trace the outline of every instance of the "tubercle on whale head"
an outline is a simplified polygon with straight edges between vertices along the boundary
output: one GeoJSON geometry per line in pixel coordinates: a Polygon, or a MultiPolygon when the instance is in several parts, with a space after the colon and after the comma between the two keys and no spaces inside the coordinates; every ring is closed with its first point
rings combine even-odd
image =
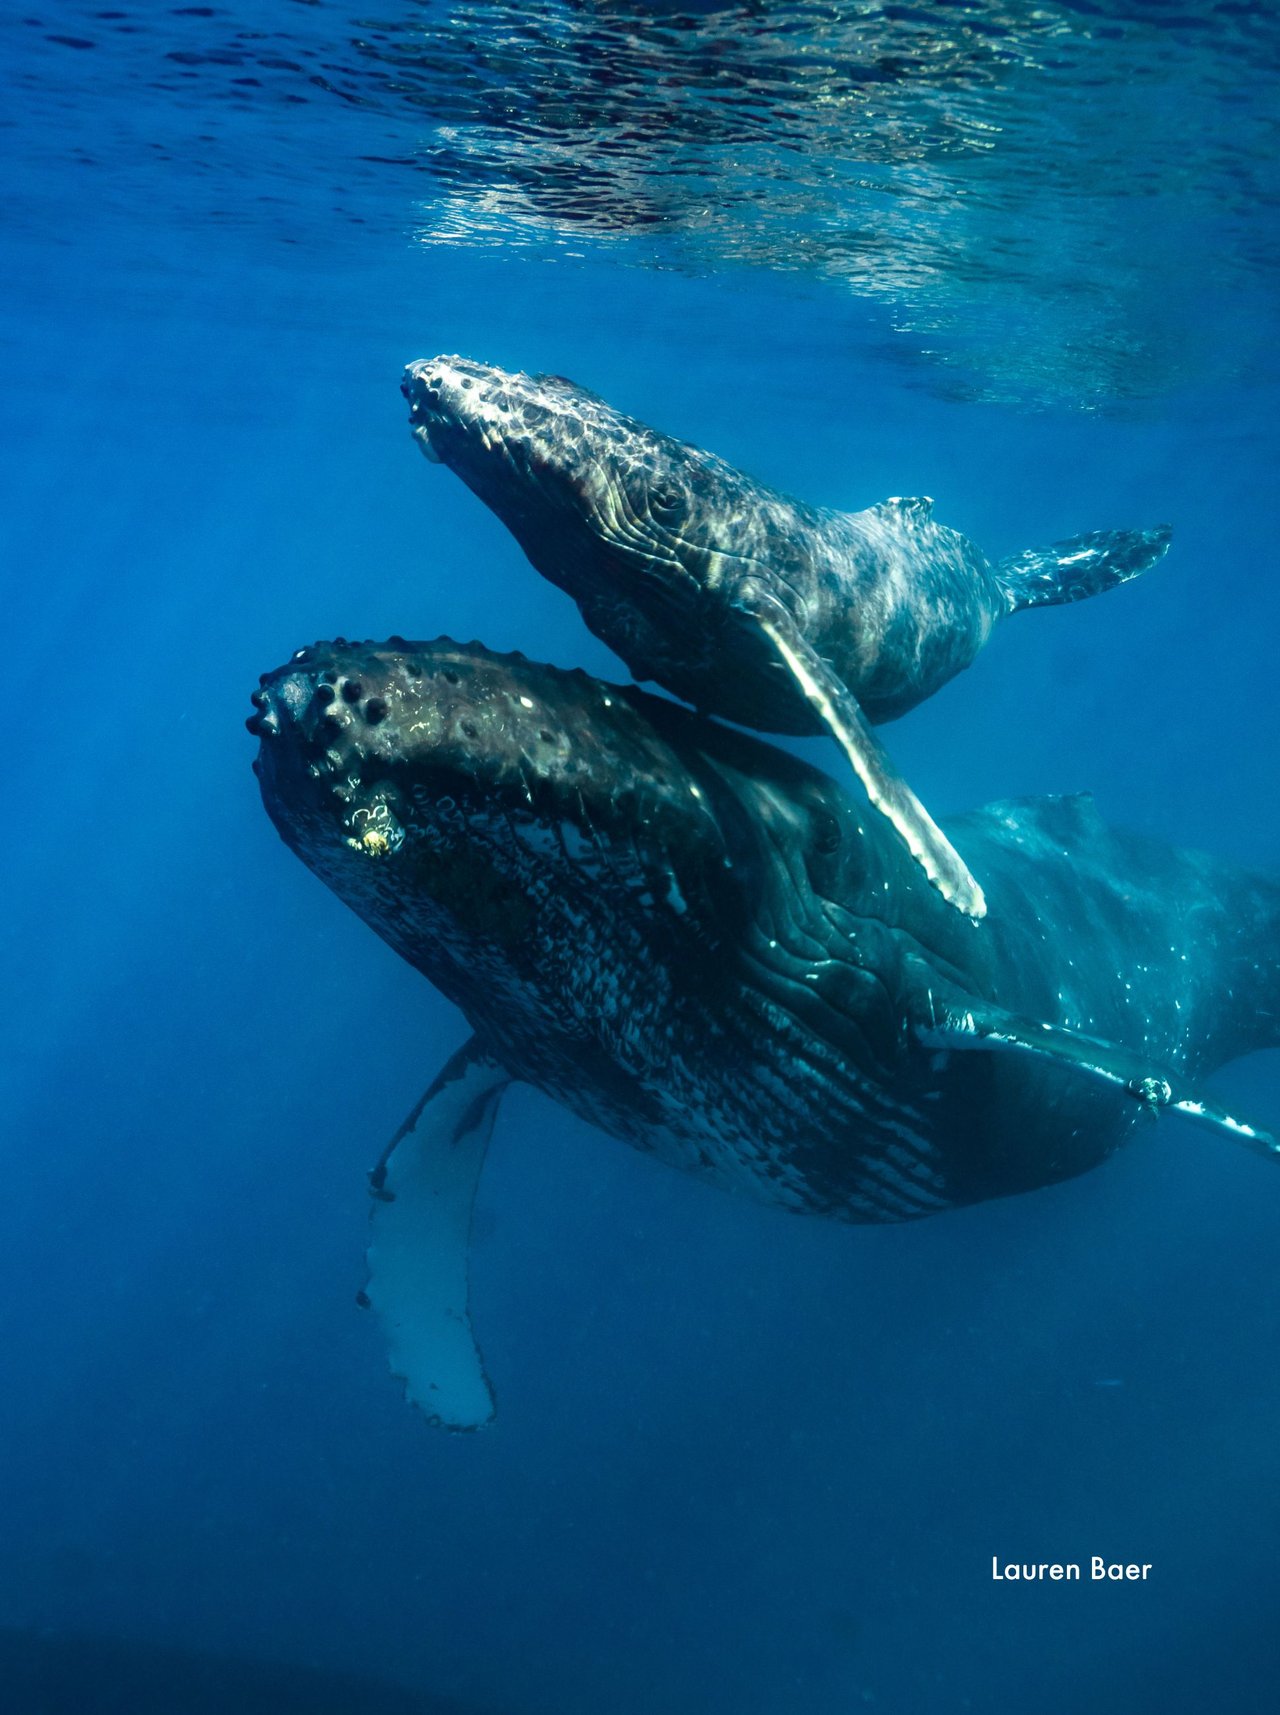
{"type": "Polygon", "coordinates": [[[449,893],[444,903],[466,912],[466,892],[536,891],[531,862],[568,883],[612,881],[623,875],[659,909],[683,898],[682,889],[724,863],[723,837],[714,809],[674,752],[632,706],[633,694],[576,672],[555,669],[444,638],[417,644],[394,638],[384,643],[318,643],[262,678],[247,726],[261,741],[256,765],[266,805],[284,838],[339,891],[361,865],[413,867],[417,885],[449,893]]]}
{"type": "Polygon", "coordinates": [[[749,480],[718,459],[623,414],[595,394],[560,376],[507,371],[455,355],[411,362],[401,382],[415,439],[427,458],[452,469],[508,526],[537,568],[553,581],[575,590],[609,573],[667,574],[668,578],[714,583],[731,542],[717,537],[723,521],[741,516],[740,492],[749,480]]]}

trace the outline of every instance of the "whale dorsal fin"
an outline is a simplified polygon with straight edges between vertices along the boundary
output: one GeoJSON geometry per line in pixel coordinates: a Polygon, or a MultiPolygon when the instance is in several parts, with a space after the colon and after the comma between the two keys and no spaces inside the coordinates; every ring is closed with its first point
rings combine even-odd
{"type": "Polygon", "coordinates": [[[928,1020],[917,1024],[916,1035],[924,1042],[947,1049],[1005,1051],[1048,1058],[1069,1071],[1112,1086],[1154,1115],[1165,1109],[1177,1111],[1271,1157],[1280,1156],[1280,1141],[1263,1129],[1239,1118],[1210,1096],[1193,1088],[1179,1073],[1154,1064],[1127,1048],[1066,1029],[1016,1017],[988,1003],[947,1000],[931,1008],[928,1020]]]}
{"type": "Polygon", "coordinates": [[[927,522],[931,519],[934,505],[933,498],[926,496],[892,497],[869,509],[874,513],[883,514],[887,521],[917,524],[927,522]]]}
{"type": "Polygon", "coordinates": [[[404,1379],[406,1395],[432,1422],[451,1429],[477,1429],[493,1417],[493,1399],[468,1316],[468,1253],[474,1196],[500,1098],[511,1079],[507,1071],[483,1053],[474,1038],[450,1059],[395,1135],[369,1179],[375,1200],[368,1251],[369,1278],[362,1298],[376,1310],[387,1337],[392,1371],[404,1379]]]}
{"type": "Polygon", "coordinates": [[[887,818],[931,883],[949,903],[975,920],[986,914],[985,896],[963,861],[900,775],[868,724],[855,698],[799,631],[791,617],[767,591],[748,582],[738,592],[739,606],[762,630],[809,703],[843,749],[875,809],[887,818]]]}

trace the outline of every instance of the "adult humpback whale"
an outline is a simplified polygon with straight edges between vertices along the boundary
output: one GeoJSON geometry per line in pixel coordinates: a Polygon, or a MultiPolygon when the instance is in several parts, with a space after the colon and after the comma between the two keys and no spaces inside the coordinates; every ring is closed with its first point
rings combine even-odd
{"type": "Polygon", "coordinates": [[[690,1172],[792,1209],[858,1222],[901,1221],[1050,1184],[1100,1163],[1152,1112],[1172,1105],[1270,1153],[1276,1144],[1199,1093],[1195,1080],[1230,1058],[1280,1041],[1280,886],[1217,861],[1106,829],[1086,798],[996,804],[949,823],[988,877],[994,911],[980,936],[942,902],[880,819],[864,815],[831,780],[773,747],[642,692],[444,640],[421,644],[317,644],[262,680],[251,721],[264,804],[286,842],[358,914],[464,1011],[475,1032],[405,1122],[379,1168],[368,1294],[389,1329],[393,1366],[427,1414],[450,1427],[475,1427],[491,1414],[490,1394],[466,1317],[466,1245],[473,1193],[500,1095],[511,1080],[531,1082],[609,1133],[690,1172]]]}
{"type": "Polygon", "coordinates": [[[1001,616],[1024,608],[1079,600],[1136,576],[1165,554],[1170,530],[1097,532],[990,564],[968,539],[935,521],[928,498],[891,499],[856,514],[811,506],[767,488],[717,457],[657,432],[561,377],[513,373],[461,358],[444,356],[409,364],[402,383],[416,440],[429,459],[446,464],[507,524],[538,571],[575,598],[589,627],[621,656],[638,679],[657,681],[698,708],[755,728],[799,734],[829,731],[839,741],[875,808],[888,818],[943,897],[976,919],[986,910],[983,892],[958,853],[898,774],[869,725],[894,719],[930,695],[973,660],[1001,616]]]}

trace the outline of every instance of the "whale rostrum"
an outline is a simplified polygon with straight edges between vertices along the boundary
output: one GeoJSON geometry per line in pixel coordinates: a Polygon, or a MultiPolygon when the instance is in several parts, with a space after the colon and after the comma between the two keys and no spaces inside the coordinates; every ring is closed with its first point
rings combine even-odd
{"type": "Polygon", "coordinates": [[[1076,601],[1134,578],[1166,553],[1170,529],[1099,531],[991,563],[962,534],[935,521],[929,498],[893,498],[857,513],[810,505],[768,488],[715,456],[636,421],[563,377],[510,372],[455,355],[411,362],[402,378],[414,436],[427,457],[450,468],[506,523],[537,570],[573,597],[591,629],[621,656],[637,679],[656,681],[700,710],[758,729],[799,734],[828,732],[842,748],[876,810],[888,819],[932,884],[959,910],[978,920],[985,911],[985,896],[969,865],[902,779],[871,727],[905,713],[970,664],[1002,616],[1023,608],[1076,601]]]}
{"type": "Polygon", "coordinates": [[[383,1321],[409,1394],[431,1418],[456,1429],[483,1424],[493,1409],[467,1310],[467,1244],[472,1200],[503,1089],[524,1080],[608,1133],[679,1169],[787,1209],[853,1222],[902,1222],[1045,1186],[1093,1168],[1163,1111],[1179,1111],[1269,1156],[1275,1139],[1206,1092],[1201,1079],[1232,1058],[1280,1042],[1280,885],[1217,860],[1107,828],[1087,797],[1007,801],[947,821],[945,831],[979,866],[993,907],[980,935],[946,904],[881,817],[868,814],[830,778],[770,745],[656,696],[466,644],[315,644],[263,679],[251,720],[264,805],[286,843],[346,904],[463,1011],[474,1034],[429,1088],[375,1170],[368,1298],[383,1321]]]}

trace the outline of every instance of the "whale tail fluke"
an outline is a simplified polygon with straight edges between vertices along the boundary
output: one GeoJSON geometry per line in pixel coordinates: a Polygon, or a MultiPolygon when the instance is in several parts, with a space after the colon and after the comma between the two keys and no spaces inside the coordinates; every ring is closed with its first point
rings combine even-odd
{"type": "Polygon", "coordinates": [[[1138,576],[1160,560],[1168,550],[1172,533],[1170,526],[1162,525],[1146,530],[1097,531],[1007,557],[994,565],[995,576],[1005,595],[1009,610],[1074,602],[1098,594],[1138,576]]]}

